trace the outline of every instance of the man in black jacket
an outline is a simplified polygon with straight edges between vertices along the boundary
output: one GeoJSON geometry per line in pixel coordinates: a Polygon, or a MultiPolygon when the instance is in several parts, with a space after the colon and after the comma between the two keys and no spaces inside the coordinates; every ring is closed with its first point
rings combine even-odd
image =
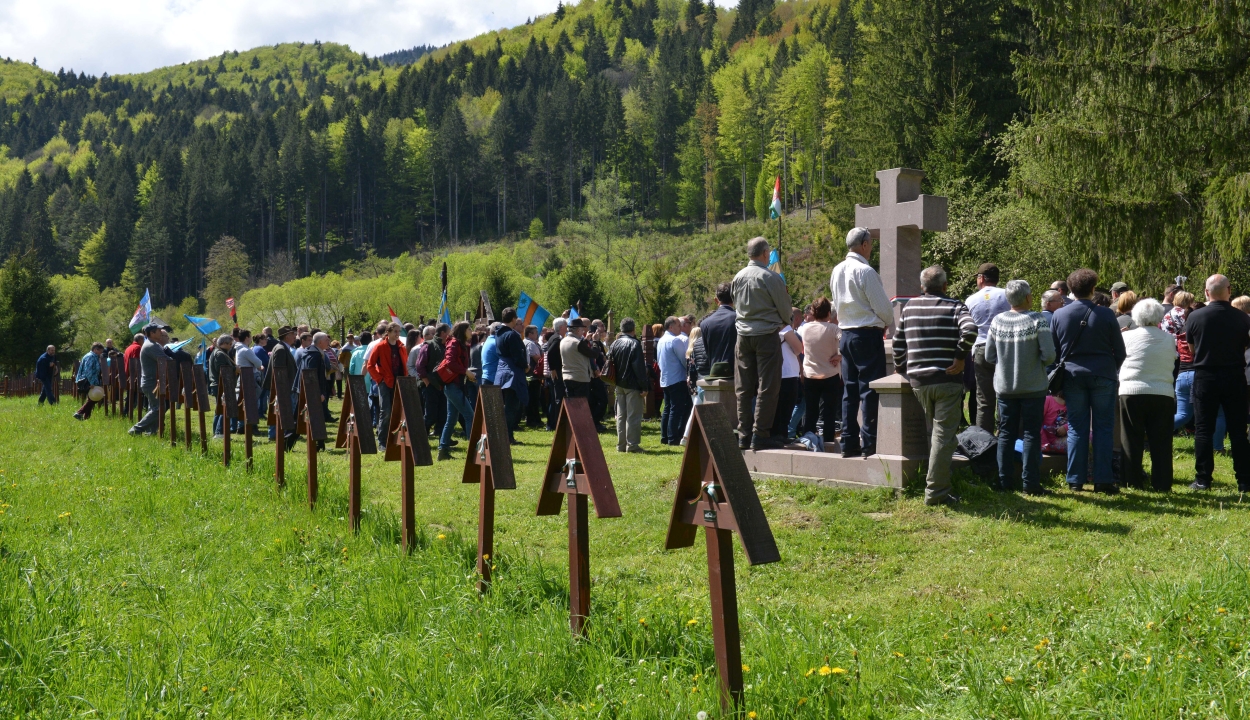
{"type": "MultiPolygon", "coordinates": [[[[289,326],[281,326],[278,331],[279,342],[275,345],[270,354],[270,362],[266,370],[264,381],[264,386],[272,390],[274,373],[280,368],[285,369],[287,377],[291,382],[298,382],[298,374],[290,343],[295,342],[296,330],[289,326]]],[[[294,428],[288,428],[285,435],[286,449],[290,450],[298,438],[294,428]]],[[[298,402],[298,385],[290,395],[291,408],[295,408],[298,402]]],[[[269,440],[274,440],[276,436],[276,428],[271,426],[269,430],[269,440]]]]}
{"type": "MultiPolygon", "coordinates": [[[[330,339],[325,332],[317,332],[312,339],[312,346],[302,353],[297,364],[297,371],[293,386],[296,394],[303,383],[304,370],[312,370],[315,375],[316,384],[303,388],[308,408],[310,413],[321,412],[323,420],[328,422],[329,415],[328,403],[331,392],[331,386],[327,370],[325,351],[329,349],[330,339]]],[[[318,450],[324,450],[324,441],[317,441],[318,450]]]]}
{"type": "Polygon", "coordinates": [[[700,374],[707,374],[712,364],[725,361],[735,368],[735,347],[737,340],[737,332],[735,327],[736,313],[733,303],[732,287],[730,283],[721,283],[716,289],[716,297],[719,303],[719,307],[700,321],[699,325],[706,354],[707,368],[699,368],[700,374]]]}
{"type": "Polygon", "coordinates": [[[1205,284],[1206,306],[1190,313],[1183,330],[1193,356],[1194,379],[1192,391],[1195,415],[1194,453],[1195,457],[1195,481],[1189,486],[1197,491],[1211,489],[1214,466],[1213,432],[1219,411],[1224,411],[1236,479],[1241,493],[1250,492],[1250,443],[1246,435],[1246,411],[1245,352],[1250,340],[1250,317],[1230,304],[1230,284],[1227,277],[1217,274],[1209,277],[1205,284]]]}
{"type": "Polygon", "coordinates": [[[617,448],[618,452],[640,453],[641,425],[648,381],[642,345],[636,336],[636,325],[634,319],[627,317],[620,322],[621,334],[610,348],[611,363],[616,372],[616,406],[617,448]]]}

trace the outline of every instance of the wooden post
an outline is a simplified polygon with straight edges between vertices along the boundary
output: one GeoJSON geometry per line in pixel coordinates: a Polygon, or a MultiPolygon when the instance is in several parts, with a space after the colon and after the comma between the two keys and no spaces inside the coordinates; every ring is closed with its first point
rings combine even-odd
{"type": "Polygon", "coordinates": [[[684,452],[665,545],[666,550],[693,546],[699,526],[705,529],[714,648],[719,674],[721,705],[726,712],[735,712],[741,707],[743,688],[741,649],[731,533],[739,533],[749,565],[778,562],[779,553],[747,467],[737,446],[737,437],[726,413],[716,402],[695,407],[691,417],[691,433],[684,452]]]}
{"type": "Polygon", "coordinates": [[[551,449],[541,485],[537,515],[558,515],[565,494],[569,496],[570,622],[572,633],[582,635],[590,610],[589,544],[587,496],[594,500],[597,518],[620,517],[621,511],[586,398],[565,398],[557,421],[551,449]]]}
{"type": "Polygon", "coordinates": [[[292,380],[284,367],[274,365],[271,370],[270,402],[267,421],[269,425],[275,428],[275,481],[279,490],[285,486],[285,474],[286,432],[295,427],[294,410],[291,404],[291,394],[292,380]]]}
{"type": "Polygon", "coordinates": [[[165,419],[164,415],[165,405],[164,405],[167,392],[166,383],[166,375],[165,366],[167,361],[163,355],[157,359],[157,383],[155,396],[157,405],[156,410],[158,417],[158,437],[165,438],[165,419]]]}
{"type": "Polygon", "coordinates": [[[497,385],[480,386],[470,429],[468,450],[462,475],[462,483],[479,483],[479,516],[477,570],[479,577],[477,586],[480,593],[488,592],[492,578],[492,565],[495,556],[493,546],[496,489],[516,489],[515,478],[502,391],[497,385]]]}
{"type": "Polygon", "coordinates": [[[347,375],[342,409],[340,413],[336,447],[347,449],[349,476],[349,523],[354,533],[359,531],[361,511],[361,454],[377,454],[376,440],[373,434],[366,385],[363,376],[347,375]]]}
{"type": "Polygon", "coordinates": [[[239,377],[238,383],[240,391],[238,395],[239,407],[237,413],[237,418],[244,423],[245,453],[245,467],[250,471],[253,467],[253,427],[258,424],[259,420],[257,389],[254,367],[243,367],[238,369],[239,377]]]}
{"type": "Polygon", "coordinates": [[[236,368],[229,364],[223,364],[219,370],[218,381],[218,397],[217,414],[222,418],[223,442],[223,466],[229,467],[232,457],[231,444],[232,438],[231,423],[238,417],[239,411],[236,393],[236,368]]]}
{"type": "Polygon", "coordinates": [[[410,552],[415,548],[416,534],[415,526],[414,465],[428,466],[433,464],[419,391],[420,386],[418,378],[406,376],[395,378],[390,419],[384,460],[389,461],[399,461],[401,465],[401,543],[405,552],[410,552]]]}
{"type": "MultiPolygon", "coordinates": [[[[643,339],[642,345],[644,356],[644,362],[649,371],[656,361],[656,339],[653,333],[651,324],[644,324],[643,339]]],[[[649,378],[645,382],[648,391],[644,400],[644,417],[649,419],[659,416],[660,399],[655,392],[650,391],[652,386],[649,378]]]]}
{"type": "Polygon", "coordinates": [[[308,502],[311,510],[315,505],[318,492],[318,451],[317,444],[328,438],[320,392],[320,385],[316,369],[305,369],[300,372],[300,388],[298,400],[299,406],[297,432],[305,432],[307,444],[307,474],[308,502]]]}
{"type": "Polygon", "coordinates": [[[207,455],[208,449],[208,434],[206,426],[205,414],[209,409],[209,397],[205,369],[203,365],[198,364],[193,367],[195,390],[196,408],[199,418],[199,428],[201,451],[201,455],[207,455]]]}
{"type": "Polygon", "coordinates": [[[192,362],[182,361],[180,369],[180,373],[183,410],[184,410],[185,444],[187,451],[191,450],[193,433],[191,419],[191,413],[194,402],[194,384],[192,362]]]}
{"type": "Polygon", "coordinates": [[[177,405],[178,391],[180,387],[179,370],[177,363],[171,359],[165,365],[167,383],[165,395],[168,399],[169,411],[170,447],[176,449],[178,442],[177,417],[177,405]]]}

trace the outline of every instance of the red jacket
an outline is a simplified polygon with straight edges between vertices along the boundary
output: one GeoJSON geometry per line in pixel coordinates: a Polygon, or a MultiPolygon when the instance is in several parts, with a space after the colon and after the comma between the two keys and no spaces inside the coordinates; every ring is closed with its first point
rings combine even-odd
{"type": "Polygon", "coordinates": [[[445,361],[449,369],[455,373],[457,377],[452,380],[453,383],[457,381],[466,374],[465,373],[468,368],[469,358],[469,352],[467,347],[457,339],[453,337],[449,341],[445,354],[445,361]]]}
{"type": "Polygon", "coordinates": [[[406,367],[408,352],[403,342],[397,342],[401,361],[398,368],[391,368],[392,352],[387,340],[382,340],[369,354],[366,364],[366,368],[375,383],[383,384],[389,388],[393,388],[395,384],[395,376],[406,376],[406,367]]]}
{"type": "Polygon", "coordinates": [[[126,348],[123,354],[123,369],[128,377],[130,364],[139,355],[142,348],[142,343],[132,343],[132,344],[126,348]]]}

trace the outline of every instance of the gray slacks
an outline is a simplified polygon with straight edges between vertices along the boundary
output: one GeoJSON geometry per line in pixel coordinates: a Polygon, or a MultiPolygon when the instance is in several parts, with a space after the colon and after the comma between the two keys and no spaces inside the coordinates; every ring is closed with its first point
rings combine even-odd
{"type": "Polygon", "coordinates": [[[739,335],[735,346],[736,384],[735,388],[738,408],[739,436],[748,440],[755,430],[770,435],[777,406],[781,383],[782,357],[780,336],[775,332],[764,335],[752,336],[739,335]]]}
{"type": "Polygon", "coordinates": [[[146,399],[148,408],[146,413],[136,424],[131,431],[135,433],[146,433],[155,432],[158,426],[159,414],[159,403],[155,393],[155,387],[151,388],[141,387],[141,391],[146,399]]]}
{"type": "Polygon", "coordinates": [[[922,407],[931,426],[929,461],[926,478],[925,501],[928,505],[939,504],[950,493],[952,456],[957,446],[958,425],[962,415],[962,402],[964,390],[962,382],[925,385],[913,388],[913,392],[922,407]]]}
{"type": "Polygon", "coordinates": [[[617,450],[624,452],[635,452],[640,449],[641,429],[644,402],[640,390],[622,388],[618,386],[616,390],[616,414],[617,450]]]}
{"type": "Polygon", "coordinates": [[[982,343],[974,347],[973,356],[974,371],[976,382],[976,425],[993,434],[996,430],[995,414],[997,409],[997,399],[993,384],[996,364],[988,362],[985,356],[986,344],[982,343]]]}

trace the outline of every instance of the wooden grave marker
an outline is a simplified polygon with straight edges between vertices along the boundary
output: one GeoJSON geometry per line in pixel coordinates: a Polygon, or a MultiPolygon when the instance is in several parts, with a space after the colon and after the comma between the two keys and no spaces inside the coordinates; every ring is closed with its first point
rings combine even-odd
{"type": "Polygon", "coordinates": [[[123,380],[124,358],[120,352],[113,350],[109,354],[111,369],[111,381],[109,385],[110,399],[112,407],[112,415],[119,415],[122,407],[122,398],[123,380]]]}
{"type": "Polygon", "coordinates": [[[178,363],[171,358],[165,362],[165,380],[164,395],[168,404],[170,439],[170,448],[176,448],[178,442],[177,419],[177,401],[179,396],[180,382],[178,363]]]}
{"type": "Polygon", "coordinates": [[[396,378],[384,457],[384,461],[399,461],[401,465],[401,537],[403,549],[408,552],[415,548],[414,465],[428,466],[433,464],[427,431],[423,418],[423,410],[419,391],[420,383],[417,377],[404,376],[396,378]]]}
{"type": "Polygon", "coordinates": [[[361,508],[361,454],[377,454],[376,440],[373,431],[364,375],[349,375],[344,390],[343,405],[340,413],[335,448],[346,449],[349,463],[349,519],[351,528],[354,533],[359,531],[361,508]]]}
{"type": "Polygon", "coordinates": [[[255,369],[251,367],[242,367],[238,369],[239,383],[239,406],[236,418],[244,423],[245,451],[245,467],[250,471],[253,466],[253,429],[259,422],[257,387],[255,376],[255,369]]]}
{"type": "Polygon", "coordinates": [[[477,311],[476,319],[480,319],[485,318],[488,324],[495,323],[495,317],[490,302],[489,296],[485,290],[479,290],[479,303],[477,311]]]}
{"type": "Polygon", "coordinates": [[[516,487],[512,455],[501,388],[494,385],[480,386],[470,428],[469,441],[462,478],[462,483],[479,483],[479,517],[477,571],[479,575],[478,591],[484,593],[489,590],[492,575],[495,495],[495,489],[512,489],[516,487]]]}
{"type": "Polygon", "coordinates": [[[141,364],[138,354],[129,362],[127,376],[126,404],[128,420],[134,422],[136,414],[139,410],[140,399],[142,395],[140,388],[141,380],[141,364]]]}
{"type": "Polygon", "coordinates": [[[275,428],[275,482],[280,489],[285,486],[284,466],[286,447],[286,433],[296,427],[294,412],[291,402],[291,394],[292,380],[286,368],[278,365],[272,365],[271,372],[270,402],[267,419],[268,425],[275,428]]]}
{"type": "Polygon", "coordinates": [[[185,444],[187,451],[191,449],[193,433],[191,419],[191,412],[195,404],[195,387],[193,365],[190,361],[181,361],[180,366],[181,393],[184,416],[185,434],[185,444]]]}
{"type": "Polygon", "coordinates": [[[695,407],[691,417],[691,433],[684,452],[664,549],[686,548],[694,544],[698,526],[705,528],[714,646],[719,673],[722,707],[727,711],[740,705],[743,691],[741,651],[734,567],[732,533],[739,534],[749,565],[777,562],[780,556],[749,471],[737,445],[737,435],[730,423],[728,414],[716,402],[695,407]]]}
{"type": "Polygon", "coordinates": [[[232,459],[231,442],[232,435],[231,428],[231,423],[238,415],[238,405],[236,395],[236,368],[229,364],[223,364],[218,370],[218,391],[216,416],[222,416],[223,452],[223,465],[228,468],[232,459]]]}
{"type": "Polygon", "coordinates": [[[315,368],[299,370],[301,379],[298,400],[296,433],[305,433],[306,440],[308,501],[311,510],[315,505],[318,492],[318,442],[324,442],[328,437],[320,391],[320,385],[315,368]]]}
{"type": "Polygon", "coordinates": [[[157,381],[154,395],[155,395],[157,406],[155,409],[158,415],[158,437],[164,438],[165,434],[165,398],[167,394],[167,373],[165,367],[168,361],[166,357],[162,354],[157,357],[156,369],[157,381]]]}
{"type": "Polygon", "coordinates": [[[201,454],[206,455],[208,451],[208,433],[206,425],[205,415],[210,409],[210,396],[208,390],[205,367],[201,364],[194,364],[193,369],[195,409],[198,413],[201,454]]]}
{"type": "Polygon", "coordinates": [[[581,635],[590,610],[590,584],[587,498],[593,499],[597,518],[621,517],[621,512],[587,399],[583,398],[564,398],[556,425],[550,454],[542,480],[537,515],[558,515],[565,495],[569,495],[568,512],[570,572],[570,626],[574,634],[581,635]]]}

